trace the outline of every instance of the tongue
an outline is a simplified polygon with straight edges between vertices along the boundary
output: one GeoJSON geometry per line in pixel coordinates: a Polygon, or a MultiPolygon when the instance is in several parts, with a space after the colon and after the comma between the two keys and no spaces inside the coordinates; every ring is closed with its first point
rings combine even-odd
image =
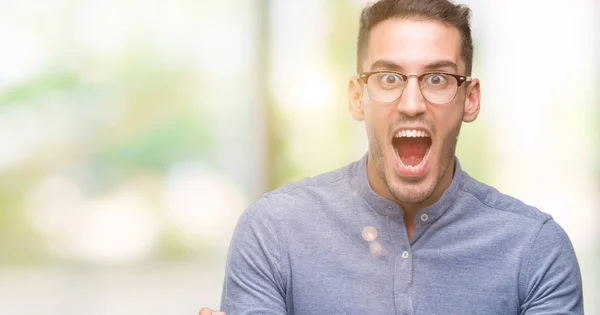
{"type": "Polygon", "coordinates": [[[430,145],[426,138],[399,138],[396,146],[401,160],[404,165],[409,166],[415,166],[419,164],[423,159],[430,145]]]}

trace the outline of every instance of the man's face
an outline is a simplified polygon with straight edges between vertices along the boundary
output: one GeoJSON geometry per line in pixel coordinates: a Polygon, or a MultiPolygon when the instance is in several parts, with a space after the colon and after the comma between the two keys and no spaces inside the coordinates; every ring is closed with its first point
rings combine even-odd
{"type": "MultiPolygon", "coordinates": [[[[416,78],[410,78],[406,83],[402,97],[392,102],[384,103],[376,101],[369,95],[366,85],[355,80],[351,85],[351,107],[354,117],[360,120],[364,119],[369,141],[369,166],[371,170],[376,170],[376,174],[369,173],[369,179],[376,192],[383,190],[384,197],[391,197],[402,204],[428,204],[429,199],[438,198],[449,184],[452,178],[455,149],[462,121],[473,121],[477,115],[479,108],[479,81],[463,84],[459,89],[455,98],[447,104],[439,105],[428,102],[422,95],[416,78]]],[[[380,23],[371,30],[366,56],[363,66],[364,71],[393,70],[407,75],[435,71],[465,75],[465,64],[461,57],[461,40],[459,31],[440,22],[405,19],[391,19],[380,23]]]]}

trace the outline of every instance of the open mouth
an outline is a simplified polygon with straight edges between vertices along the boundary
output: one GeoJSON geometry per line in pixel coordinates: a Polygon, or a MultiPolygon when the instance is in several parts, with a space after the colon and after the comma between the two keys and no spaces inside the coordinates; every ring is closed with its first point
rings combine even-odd
{"type": "Polygon", "coordinates": [[[400,163],[401,168],[411,173],[420,173],[423,169],[426,163],[432,143],[432,139],[425,131],[419,130],[400,130],[395,136],[392,141],[393,146],[396,153],[398,162],[400,163]]]}

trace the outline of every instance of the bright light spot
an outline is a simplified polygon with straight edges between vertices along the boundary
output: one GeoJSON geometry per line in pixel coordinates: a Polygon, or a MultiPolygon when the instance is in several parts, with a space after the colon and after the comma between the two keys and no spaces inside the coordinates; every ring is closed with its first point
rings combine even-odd
{"type": "Polygon", "coordinates": [[[28,215],[34,227],[45,235],[48,248],[57,255],[64,258],[105,263],[132,262],[144,259],[151,251],[158,235],[158,224],[148,200],[150,196],[134,185],[126,187],[113,194],[98,199],[86,200],[79,186],[67,178],[56,176],[52,176],[42,180],[35,186],[27,197],[28,215]]]}
{"type": "Polygon", "coordinates": [[[382,248],[380,244],[376,242],[371,242],[369,246],[370,253],[375,256],[377,256],[381,255],[382,251],[382,248]]]}
{"type": "Polygon", "coordinates": [[[71,236],[70,241],[71,251],[77,258],[99,262],[124,262],[137,261],[144,258],[150,253],[158,235],[158,225],[152,214],[151,208],[148,202],[148,197],[133,189],[127,189],[89,204],[80,214],[80,219],[73,222],[70,232],[71,236]]]}
{"type": "Polygon", "coordinates": [[[49,176],[39,181],[32,189],[27,198],[27,214],[32,225],[37,228],[42,232],[48,234],[57,234],[62,232],[67,229],[75,214],[83,201],[83,197],[80,188],[71,181],[66,178],[57,176],[49,176]]]}
{"type": "Polygon", "coordinates": [[[303,73],[298,73],[292,76],[287,73],[283,74],[281,78],[276,78],[273,84],[273,90],[275,95],[282,105],[290,109],[301,108],[325,108],[334,105],[333,98],[334,100],[333,92],[335,88],[331,78],[321,70],[315,70],[314,72],[310,71],[306,71],[303,73]]]}
{"type": "Polygon", "coordinates": [[[373,241],[377,239],[377,230],[375,227],[371,226],[366,226],[362,231],[362,235],[365,240],[368,241],[373,241]]]}

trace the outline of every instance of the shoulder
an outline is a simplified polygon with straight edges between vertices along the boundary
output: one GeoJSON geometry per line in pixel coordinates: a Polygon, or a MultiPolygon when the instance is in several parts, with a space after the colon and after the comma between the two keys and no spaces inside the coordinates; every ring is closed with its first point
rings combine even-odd
{"type": "Polygon", "coordinates": [[[287,184],[276,189],[265,193],[260,199],[253,204],[244,212],[243,216],[259,217],[263,219],[276,220],[293,216],[297,219],[303,215],[320,208],[325,209],[333,202],[341,202],[351,194],[354,176],[357,175],[356,171],[358,162],[354,162],[342,168],[287,184]]]}
{"type": "Polygon", "coordinates": [[[565,231],[553,220],[548,220],[539,229],[524,256],[519,273],[519,293],[522,311],[526,313],[545,313],[551,309],[553,313],[568,314],[583,314],[582,285],[580,269],[574,249],[565,231]]]}
{"type": "Polygon", "coordinates": [[[299,181],[290,183],[280,187],[272,191],[265,193],[261,199],[265,199],[270,205],[274,211],[289,210],[298,206],[308,207],[312,208],[328,204],[331,200],[342,199],[350,194],[352,187],[352,180],[356,175],[355,170],[357,161],[348,165],[338,169],[312,177],[306,178],[299,181]]]}
{"type": "Polygon", "coordinates": [[[301,180],[287,184],[265,194],[264,197],[271,198],[281,195],[300,195],[309,191],[317,191],[321,190],[328,191],[329,187],[340,185],[342,185],[352,177],[355,175],[355,165],[357,161],[341,168],[328,172],[312,177],[305,178],[301,180]]]}
{"type": "Polygon", "coordinates": [[[467,174],[463,172],[464,179],[460,187],[463,196],[478,204],[478,208],[488,211],[494,212],[499,215],[527,221],[541,225],[553,218],[550,215],[516,198],[503,193],[493,187],[475,180],[467,174]]]}

